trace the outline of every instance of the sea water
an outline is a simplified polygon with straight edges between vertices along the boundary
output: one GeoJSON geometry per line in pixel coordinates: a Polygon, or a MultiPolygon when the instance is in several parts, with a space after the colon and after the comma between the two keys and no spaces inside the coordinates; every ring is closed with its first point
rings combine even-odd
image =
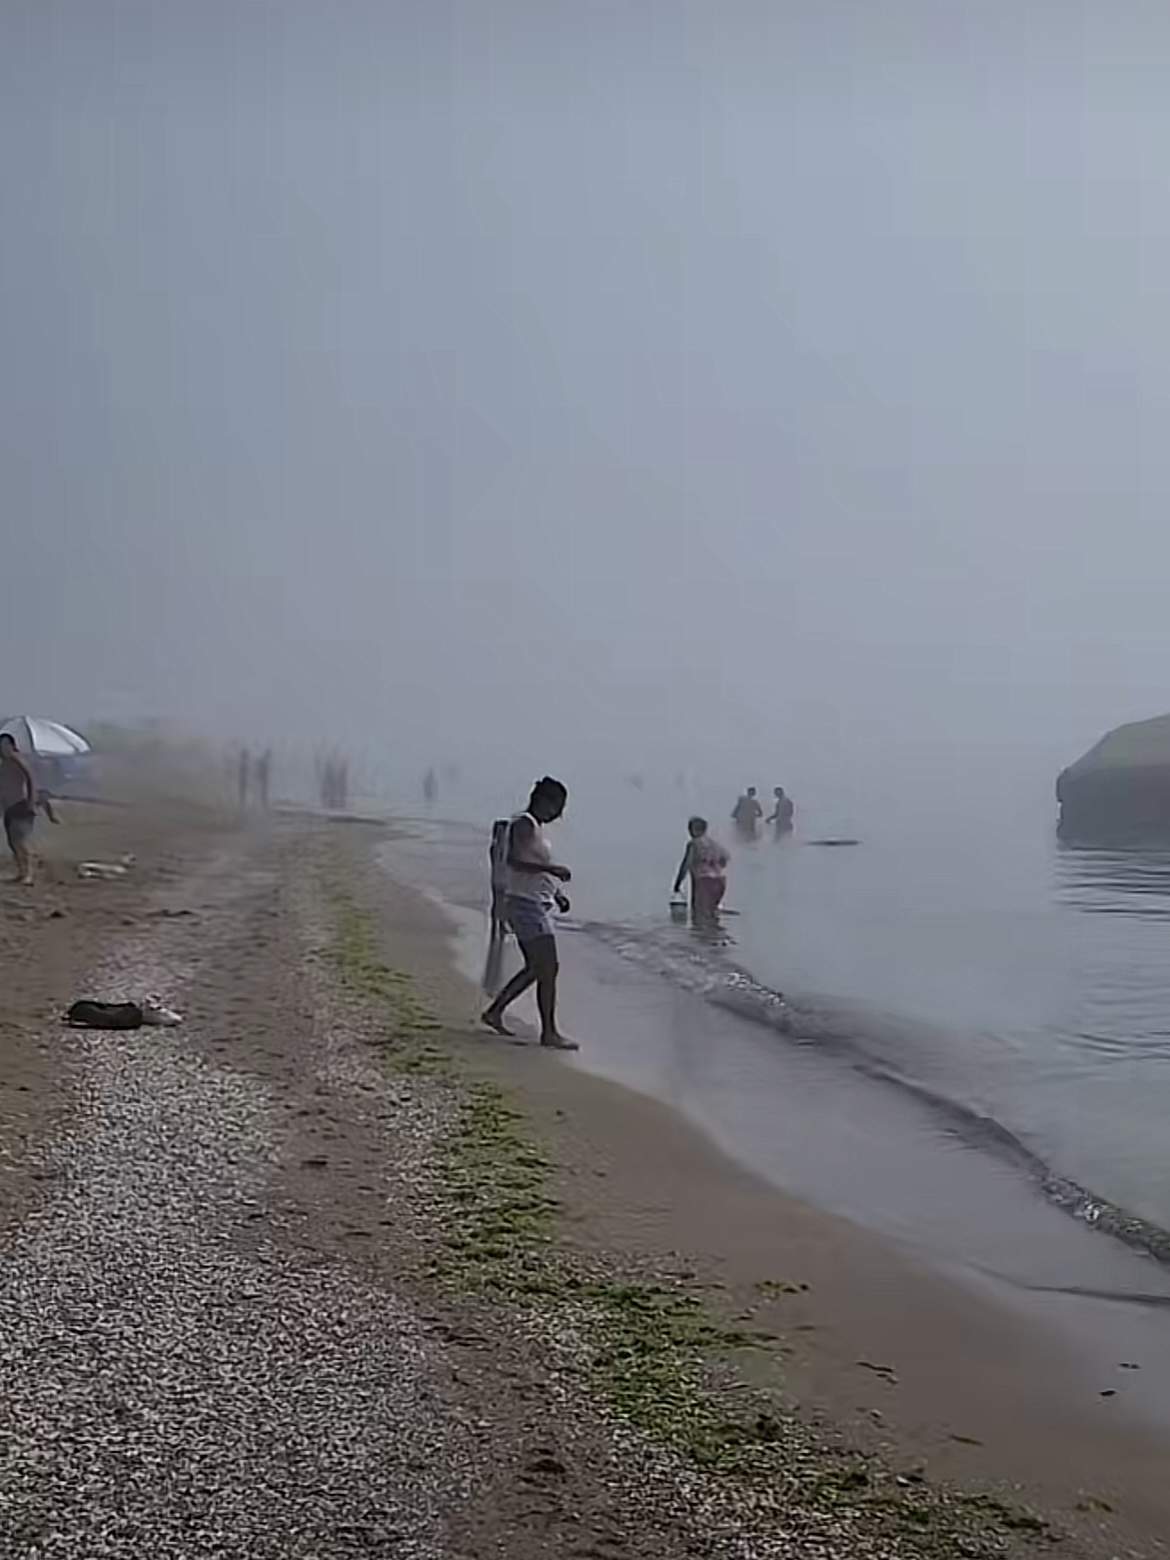
{"type": "MultiPolygon", "coordinates": [[[[549,831],[557,854],[573,868],[573,922],[655,972],[775,1028],[776,1044],[818,1045],[845,1067],[912,1091],[933,1106],[948,1129],[1011,1159],[1084,1218],[1103,1222],[1144,1248],[1170,1255],[1170,1250],[1170,913],[1170,852],[1080,850],[1057,842],[1049,793],[1004,794],[965,816],[913,805],[831,814],[798,804],[797,831],[786,839],[736,840],[728,815],[735,796],[694,790],[681,783],[575,791],[568,817],[549,831]],[[670,890],[686,840],[685,819],[699,808],[731,852],[727,918],[715,942],[670,919],[670,890]],[[826,846],[813,841],[843,834],[859,839],[854,846],[826,846]]],[[[428,840],[425,869],[438,891],[466,904],[485,894],[489,822],[511,799],[441,799],[439,812],[465,816],[461,827],[444,830],[445,855],[428,840]]]]}

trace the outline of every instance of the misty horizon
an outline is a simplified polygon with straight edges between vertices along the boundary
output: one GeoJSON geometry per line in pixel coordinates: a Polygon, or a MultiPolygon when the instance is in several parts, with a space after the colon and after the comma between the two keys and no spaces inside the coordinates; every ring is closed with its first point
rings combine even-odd
{"type": "Polygon", "coordinates": [[[9,594],[2,632],[6,707],[68,718],[162,717],[228,741],[333,742],[392,757],[405,774],[446,758],[494,772],[686,770],[805,787],[829,772],[855,783],[907,763],[1008,766],[1051,777],[1110,726],[1167,709],[1166,456],[1156,438],[1166,358],[1158,300],[1170,250],[1170,216],[1162,189],[1160,59],[1170,20],[1144,4],[1093,14],[1042,3],[959,14],[941,4],[733,6],[404,6],[43,4],[6,7],[2,55],[4,414],[9,594]]]}

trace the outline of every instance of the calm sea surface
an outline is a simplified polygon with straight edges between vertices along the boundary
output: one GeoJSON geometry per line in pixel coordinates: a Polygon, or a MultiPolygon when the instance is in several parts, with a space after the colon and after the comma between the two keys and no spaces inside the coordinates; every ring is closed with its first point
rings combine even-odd
{"type": "MultiPolygon", "coordinates": [[[[666,974],[738,966],[792,1003],[801,1036],[844,1041],[842,1066],[852,1057],[1004,1128],[1054,1171],[1153,1225],[1170,1230],[1170,853],[1074,851],[1056,842],[1049,796],[985,809],[974,825],[905,808],[868,819],[861,808],[846,823],[801,807],[795,838],[736,843],[726,816],[735,797],[631,786],[592,796],[575,793],[569,817],[552,832],[557,852],[574,869],[573,914],[636,953],[640,950],[666,974]],[[685,817],[694,808],[705,812],[732,852],[726,946],[710,948],[669,918],[669,890],[685,840],[685,817]],[[809,842],[823,832],[856,834],[856,847],[826,848],[809,842]]],[[[476,816],[453,868],[460,881],[434,884],[465,899],[486,858],[486,826],[510,799],[483,806],[447,799],[446,815],[476,816]]]]}

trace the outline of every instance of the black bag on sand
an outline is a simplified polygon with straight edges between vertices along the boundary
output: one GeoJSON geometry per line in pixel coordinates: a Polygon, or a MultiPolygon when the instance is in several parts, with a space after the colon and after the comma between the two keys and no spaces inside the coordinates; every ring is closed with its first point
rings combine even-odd
{"type": "Polygon", "coordinates": [[[138,1004],[131,1002],[114,1003],[84,999],[73,1002],[66,1015],[68,1023],[73,1026],[97,1029],[126,1030],[141,1027],[144,1022],[143,1011],[138,1004]]]}

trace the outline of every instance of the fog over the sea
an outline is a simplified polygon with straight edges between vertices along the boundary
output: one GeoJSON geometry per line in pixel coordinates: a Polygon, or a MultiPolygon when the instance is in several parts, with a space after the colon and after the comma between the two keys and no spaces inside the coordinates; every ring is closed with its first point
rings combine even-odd
{"type": "Polygon", "coordinates": [[[1170,574],[1168,12],[1160,3],[748,0],[338,0],[6,0],[0,18],[0,447],[3,453],[2,707],[78,719],[162,713],[223,735],[381,744],[412,772],[434,757],[494,767],[697,771],[885,784],[909,767],[1007,767],[1045,778],[1109,724],[1170,708],[1170,574]]]}

